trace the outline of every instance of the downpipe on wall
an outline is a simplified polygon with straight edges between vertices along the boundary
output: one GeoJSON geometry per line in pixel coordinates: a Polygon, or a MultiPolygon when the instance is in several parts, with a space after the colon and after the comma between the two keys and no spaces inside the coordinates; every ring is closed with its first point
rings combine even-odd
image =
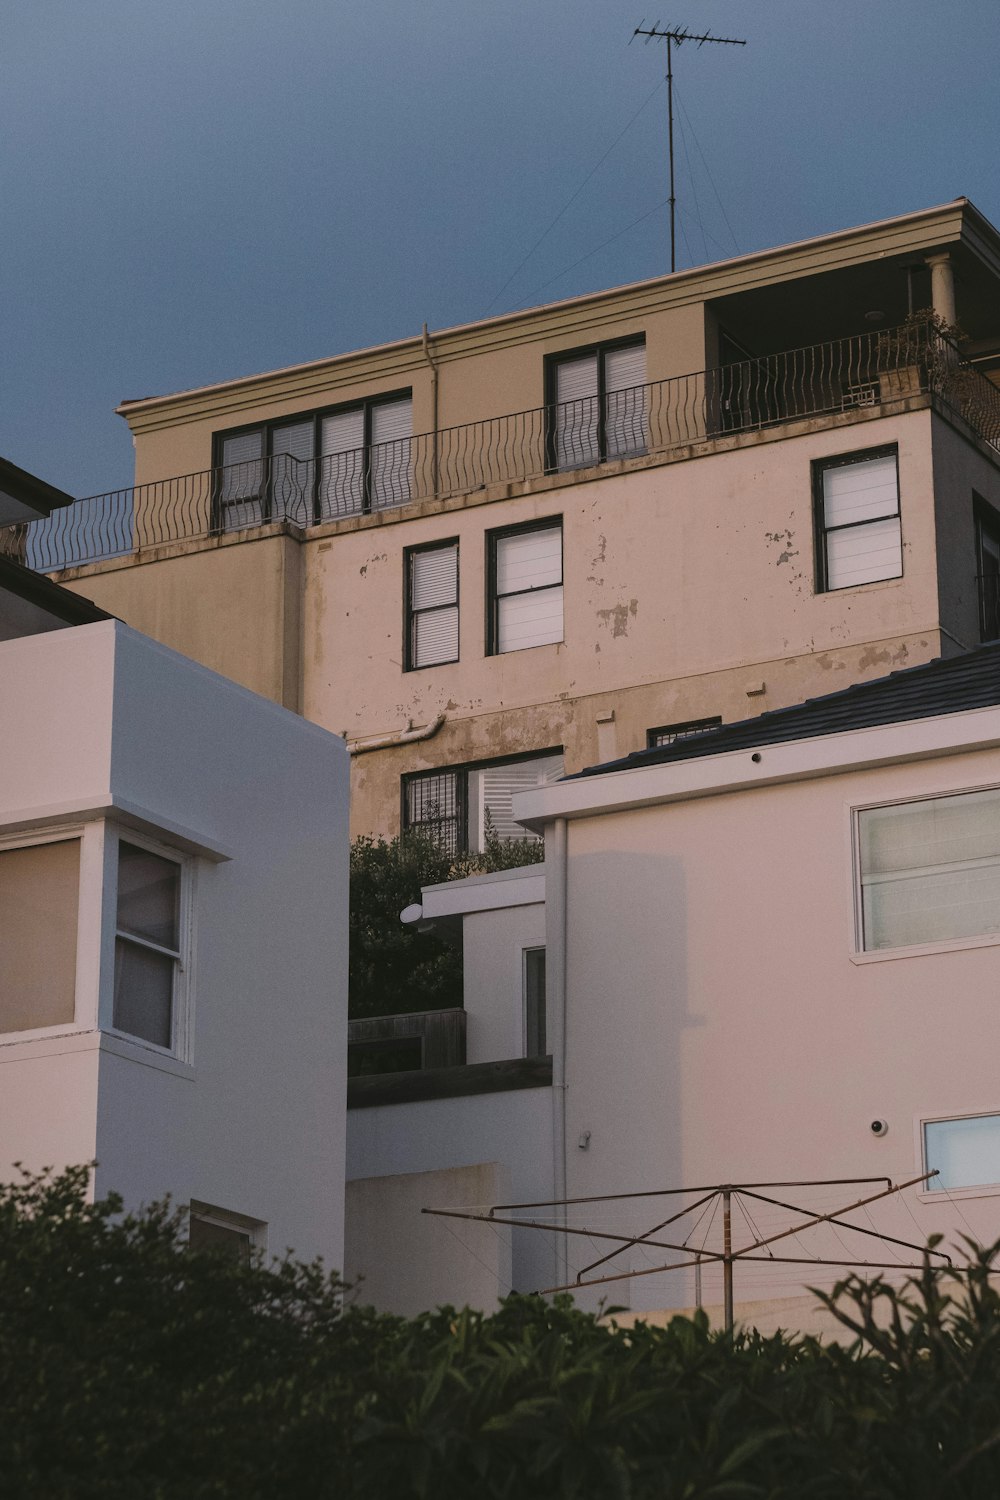
{"type": "MultiPolygon", "coordinates": [[[[553,1199],[562,1201],[567,1197],[566,1116],[567,988],[566,982],[568,827],[566,818],[556,818],[546,834],[546,994],[551,1026],[553,1137],[553,1199]]],[[[569,1280],[568,1237],[564,1232],[555,1235],[555,1284],[564,1286],[569,1280]]],[[[557,1222],[566,1224],[566,1207],[557,1208],[557,1222]]]]}

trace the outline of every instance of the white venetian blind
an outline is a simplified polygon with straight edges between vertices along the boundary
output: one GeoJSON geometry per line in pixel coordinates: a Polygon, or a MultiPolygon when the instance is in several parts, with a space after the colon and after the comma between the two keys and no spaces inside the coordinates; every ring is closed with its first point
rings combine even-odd
{"type": "Polygon", "coordinates": [[[365,415],[362,407],[325,415],[322,420],[319,498],[319,512],[322,519],[358,512],[363,508],[365,415]]]}
{"type": "Polygon", "coordinates": [[[863,461],[833,466],[823,471],[823,520],[826,533],[827,589],[833,590],[901,576],[902,563],[896,458],[891,454],[863,461]]]}
{"type": "Polygon", "coordinates": [[[271,438],[273,503],[282,514],[306,524],[312,518],[305,513],[311,490],[315,439],[313,420],[286,424],[273,428],[271,438]]]}
{"type": "Polygon", "coordinates": [[[543,644],[556,643],[563,639],[562,541],[561,526],[498,538],[496,547],[497,635],[496,648],[501,653],[543,644]]]}
{"type": "Polygon", "coordinates": [[[259,523],[262,519],[261,496],[263,485],[263,430],[258,428],[247,432],[225,437],[222,441],[221,456],[222,469],[219,487],[219,496],[222,510],[221,518],[224,529],[235,529],[259,523]]]}
{"type": "Polygon", "coordinates": [[[372,445],[372,503],[374,507],[389,506],[407,502],[410,497],[410,458],[412,427],[412,399],[408,397],[397,401],[377,403],[372,409],[371,437],[372,445]]]}
{"type": "Polygon", "coordinates": [[[574,359],[561,360],[556,366],[554,429],[556,467],[562,469],[599,463],[598,357],[597,353],[574,359]]]}
{"type": "Polygon", "coordinates": [[[642,453],[646,447],[647,404],[646,379],[646,348],[644,342],[605,352],[606,432],[606,450],[608,459],[642,453]]]}
{"type": "Polygon", "coordinates": [[[1000,932],[1000,790],[991,790],[866,811],[859,815],[864,948],[873,949],[932,943],[1000,932]]]}
{"type": "Polygon", "coordinates": [[[492,830],[501,839],[525,838],[535,842],[539,837],[514,820],[512,802],[515,793],[552,783],[561,778],[564,772],[563,754],[558,753],[498,766],[488,767],[477,773],[481,783],[482,827],[480,831],[481,842],[485,837],[487,817],[492,830]]]}
{"type": "Polygon", "coordinates": [[[412,667],[423,667],[456,660],[458,656],[458,617],[457,598],[458,576],[458,548],[456,544],[410,554],[411,661],[412,667]]]}

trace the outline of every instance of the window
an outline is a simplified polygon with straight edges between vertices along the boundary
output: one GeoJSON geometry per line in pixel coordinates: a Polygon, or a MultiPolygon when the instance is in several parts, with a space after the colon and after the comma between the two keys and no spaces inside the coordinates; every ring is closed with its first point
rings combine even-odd
{"type": "Polygon", "coordinates": [[[118,880],[113,1025],[119,1031],[165,1049],[175,1047],[178,977],[181,958],[181,864],[121,839],[118,846],[118,880]]]}
{"type": "Polygon", "coordinates": [[[235,530],[286,517],[304,525],[403,504],[409,500],[412,423],[412,398],[409,391],[261,425],[235,432],[216,434],[215,463],[219,471],[217,485],[217,524],[222,531],[235,530]]]}
{"type": "Polygon", "coordinates": [[[959,940],[1000,934],[1000,788],[866,810],[858,813],[862,945],[866,951],[959,940]]]}
{"type": "Polygon", "coordinates": [[[553,357],[548,361],[547,376],[549,412],[549,465],[557,470],[566,470],[643,453],[647,443],[646,351],[644,338],[628,342],[597,346],[553,357]]]}
{"type": "Polygon", "coordinates": [[[897,457],[895,448],[850,454],[814,465],[814,494],[816,517],[818,591],[832,591],[902,576],[902,558],[897,457]]]}
{"type": "Polygon", "coordinates": [[[516,837],[536,841],[537,837],[515,821],[511,802],[516,792],[558,781],[565,771],[561,750],[540,755],[482,766],[451,768],[415,773],[403,779],[403,828],[421,830],[449,854],[484,850],[488,836],[506,841],[516,837]]]}
{"type": "Polygon", "coordinates": [[[408,550],[405,555],[407,632],[406,665],[409,670],[457,661],[459,656],[458,582],[458,542],[454,541],[447,544],[408,550]]]}
{"type": "Polygon", "coordinates": [[[77,943],[81,840],[63,839],[0,850],[0,1032],[9,1033],[71,1023],[75,1020],[77,943]]]}
{"type": "Polygon", "coordinates": [[[647,748],[654,748],[669,745],[679,740],[683,740],[720,725],[722,721],[720,716],[715,716],[667,725],[647,731],[647,748]]]}
{"type": "Polygon", "coordinates": [[[523,949],[524,1043],[524,1054],[527,1058],[547,1056],[546,1028],[545,947],[523,949]]]}
{"type": "Polygon", "coordinates": [[[489,541],[490,605],[488,654],[500,654],[563,641],[563,592],[562,525],[560,520],[491,534],[489,541]]]}
{"type": "Polygon", "coordinates": [[[1000,1115],[978,1115],[966,1117],[923,1122],[923,1140],[925,1171],[937,1169],[940,1174],[924,1185],[928,1191],[943,1191],[979,1186],[1000,1184],[1000,1115]]]}
{"type": "Polygon", "coordinates": [[[980,635],[982,641],[992,641],[1000,637],[1000,516],[979,497],[974,496],[976,521],[978,589],[979,593],[980,635]]]}
{"type": "Polygon", "coordinates": [[[202,1204],[192,1203],[190,1207],[188,1242],[190,1249],[215,1255],[247,1266],[251,1264],[253,1250],[266,1248],[266,1225],[261,1221],[234,1214],[202,1204]]]}

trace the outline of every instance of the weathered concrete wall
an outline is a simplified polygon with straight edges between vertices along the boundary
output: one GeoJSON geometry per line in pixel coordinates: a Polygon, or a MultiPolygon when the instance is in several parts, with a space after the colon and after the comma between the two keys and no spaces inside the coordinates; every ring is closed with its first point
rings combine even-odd
{"type": "Polygon", "coordinates": [[[980,643],[980,625],[976,576],[978,572],[974,494],[993,507],[1000,524],[1000,467],[982,444],[970,440],[939,416],[933,418],[934,489],[936,498],[937,549],[939,560],[940,623],[952,638],[950,645],[952,651],[980,643]]]}
{"type": "Polygon", "coordinates": [[[470,1205],[510,1200],[510,1173],[493,1161],[472,1166],[354,1180],[346,1184],[345,1279],[358,1282],[357,1301],[408,1317],[443,1304],[493,1311],[511,1287],[510,1230],[466,1221],[438,1218],[420,1212],[425,1207],[465,1209],[470,1205]]]}

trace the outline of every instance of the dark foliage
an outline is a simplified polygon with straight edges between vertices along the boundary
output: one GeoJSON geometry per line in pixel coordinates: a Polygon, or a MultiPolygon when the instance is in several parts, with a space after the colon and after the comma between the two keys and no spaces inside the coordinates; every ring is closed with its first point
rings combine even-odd
{"type": "Polygon", "coordinates": [[[313,1265],[243,1266],[209,1255],[183,1253],[178,1220],[162,1207],[139,1217],[122,1216],[117,1202],[85,1203],[86,1169],[0,1189],[0,1494],[26,1500],[178,1500],[352,1497],[356,1500],[547,1500],[551,1497],[612,1500],[992,1500],[1000,1491],[1000,1303],[989,1282],[994,1253],[972,1249],[972,1269],[962,1276],[930,1270],[900,1294],[880,1281],[846,1280],[828,1300],[853,1342],[824,1346],[814,1340],[712,1333],[703,1318],[673,1320],[667,1328],[618,1329],[574,1310],[568,1301],[510,1298],[493,1317],[444,1309],[404,1322],[343,1301],[342,1288],[313,1265]]]}
{"type": "Polygon", "coordinates": [[[421,933],[399,921],[402,909],[419,900],[422,887],[469,875],[487,873],[541,860],[544,852],[540,842],[526,840],[501,841],[488,830],[484,852],[454,857],[425,836],[411,831],[389,841],[361,836],[352,843],[350,867],[350,1015],[358,1018],[462,1006],[462,950],[432,933],[421,933]]]}

